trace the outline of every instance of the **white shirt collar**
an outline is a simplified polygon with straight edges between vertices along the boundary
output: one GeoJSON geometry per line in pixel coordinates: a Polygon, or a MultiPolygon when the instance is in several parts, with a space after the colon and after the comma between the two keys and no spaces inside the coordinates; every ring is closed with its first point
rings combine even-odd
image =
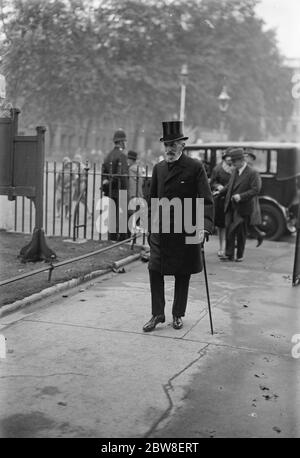
{"type": "Polygon", "coordinates": [[[239,176],[242,174],[245,169],[247,165],[246,161],[243,166],[239,169],[238,168],[238,172],[239,176]]]}

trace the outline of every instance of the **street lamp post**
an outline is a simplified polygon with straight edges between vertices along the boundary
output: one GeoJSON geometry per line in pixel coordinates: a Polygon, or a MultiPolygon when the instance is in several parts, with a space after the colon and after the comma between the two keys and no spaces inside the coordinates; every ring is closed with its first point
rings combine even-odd
{"type": "Polygon", "coordinates": [[[184,122],[185,110],[185,109],[186,87],[188,74],[188,68],[187,64],[183,64],[181,70],[180,77],[181,75],[181,87],[180,106],[180,111],[179,120],[183,122],[184,122]]]}
{"type": "Polygon", "coordinates": [[[224,85],[221,92],[218,97],[219,108],[221,113],[220,131],[221,135],[221,141],[225,140],[224,139],[225,127],[225,116],[229,106],[229,103],[231,99],[232,98],[228,95],[226,86],[224,85]]]}

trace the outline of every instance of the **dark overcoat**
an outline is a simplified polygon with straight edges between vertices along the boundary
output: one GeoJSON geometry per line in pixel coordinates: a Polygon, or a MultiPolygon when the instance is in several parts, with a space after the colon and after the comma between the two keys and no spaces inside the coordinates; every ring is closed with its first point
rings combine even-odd
{"type": "MultiPolygon", "coordinates": [[[[261,211],[260,206],[258,195],[256,195],[253,199],[252,203],[253,209],[250,218],[250,225],[254,226],[257,225],[261,225],[262,223],[261,211]]],[[[258,184],[259,192],[260,192],[262,185],[262,181],[260,176],[258,172],[258,184]]]]}
{"type": "MultiPolygon", "coordinates": [[[[179,198],[182,204],[182,216],[187,208],[185,198],[189,198],[189,203],[192,203],[192,209],[189,213],[187,209],[187,214],[191,213],[191,220],[192,224],[196,224],[196,198],[204,198],[204,229],[211,233],[213,229],[214,211],[214,204],[212,195],[207,176],[204,168],[200,161],[190,158],[183,153],[179,159],[173,164],[170,170],[167,161],[162,161],[154,166],[152,176],[148,206],[149,212],[149,232],[151,232],[151,223],[153,216],[153,206],[151,206],[151,199],[159,199],[166,198],[170,200],[174,198],[179,198]]],[[[203,269],[200,248],[200,244],[187,244],[187,234],[183,220],[181,233],[173,232],[176,215],[176,213],[170,211],[170,219],[171,233],[163,233],[161,218],[159,221],[159,234],[150,233],[150,251],[149,270],[159,271],[162,275],[184,275],[197,273],[203,269]]]]}
{"type": "MultiPolygon", "coordinates": [[[[127,157],[119,147],[115,146],[114,149],[109,152],[104,161],[102,169],[102,173],[106,175],[103,177],[111,181],[111,198],[118,198],[119,190],[123,190],[127,189],[128,185],[128,172],[127,157]],[[113,177],[111,175],[117,175],[113,177]]],[[[108,189],[106,193],[108,196],[108,189]]]]}
{"type": "Polygon", "coordinates": [[[249,223],[254,210],[254,200],[258,196],[261,186],[261,179],[258,172],[247,165],[241,175],[237,174],[239,170],[235,169],[227,186],[220,192],[223,193],[226,189],[225,206],[224,205],[225,213],[225,221],[228,234],[234,230],[241,222],[246,221],[249,223]],[[239,194],[241,198],[239,202],[232,202],[232,195],[239,194]]]}
{"type": "MultiPolygon", "coordinates": [[[[226,186],[231,178],[231,173],[227,172],[223,167],[223,162],[215,167],[212,172],[210,179],[210,186],[213,192],[217,189],[218,185],[226,186]]],[[[224,209],[225,199],[225,195],[217,195],[215,198],[215,220],[214,222],[217,227],[221,228],[225,228],[225,216],[224,209]]]]}
{"type": "Polygon", "coordinates": [[[226,188],[225,207],[225,213],[229,211],[231,207],[231,199],[234,194],[239,194],[241,199],[238,203],[234,204],[238,214],[243,217],[246,216],[251,216],[253,209],[253,198],[258,195],[261,187],[261,180],[258,172],[247,165],[241,175],[238,175],[238,171],[239,170],[235,169],[226,188]]]}

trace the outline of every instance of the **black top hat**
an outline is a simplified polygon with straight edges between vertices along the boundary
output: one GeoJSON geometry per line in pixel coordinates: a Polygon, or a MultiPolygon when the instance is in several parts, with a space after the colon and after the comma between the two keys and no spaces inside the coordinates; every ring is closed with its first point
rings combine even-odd
{"type": "Polygon", "coordinates": [[[137,152],[130,150],[129,150],[127,154],[128,159],[131,159],[136,160],[138,155],[137,152]]]}
{"type": "Polygon", "coordinates": [[[182,121],[168,121],[166,122],[162,122],[163,130],[163,137],[159,139],[161,140],[159,141],[167,143],[179,140],[187,140],[188,138],[183,135],[182,128],[182,121]]]}

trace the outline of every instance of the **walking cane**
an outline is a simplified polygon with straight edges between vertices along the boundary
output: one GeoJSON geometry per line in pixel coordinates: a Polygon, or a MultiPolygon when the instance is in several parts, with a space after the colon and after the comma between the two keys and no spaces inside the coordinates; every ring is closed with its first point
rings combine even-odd
{"type": "Polygon", "coordinates": [[[211,332],[212,336],[214,333],[213,329],[212,316],[210,302],[210,297],[209,292],[207,275],[205,258],[204,245],[204,240],[201,244],[201,250],[203,262],[203,267],[205,280],[207,297],[208,307],[210,323],[211,332]]]}

